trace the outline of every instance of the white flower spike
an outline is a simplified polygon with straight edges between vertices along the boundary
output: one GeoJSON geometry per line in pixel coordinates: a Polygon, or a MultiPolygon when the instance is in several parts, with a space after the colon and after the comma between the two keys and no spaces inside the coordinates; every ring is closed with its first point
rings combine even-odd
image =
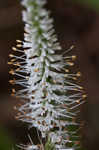
{"type": "Polygon", "coordinates": [[[12,78],[14,79],[9,81],[12,85],[17,84],[15,85],[22,87],[17,92],[13,87],[12,91],[12,95],[14,95],[25,100],[25,103],[18,108],[19,113],[16,118],[30,124],[30,127],[34,127],[41,132],[42,138],[46,138],[46,144],[43,143],[43,147],[33,144],[24,148],[24,149],[29,150],[37,150],[46,149],[47,146],[52,145],[49,149],[61,150],[75,150],[80,148],[80,138],[78,135],[79,127],[79,123],[75,122],[79,110],[79,106],[84,103],[84,99],[87,96],[82,92],[83,88],[75,83],[81,74],[80,72],[76,73],[70,73],[70,67],[74,65],[74,61],[76,58],[76,56],[67,56],[67,52],[71,50],[74,46],[70,47],[70,48],[66,53],[61,53],[62,49],[59,42],[57,42],[57,37],[53,28],[53,19],[50,19],[48,11],[44,7],[46,0],[23,0],[22,5],[26,8],[23,12],[23,20],[25,23],[25,28],[24,41],[17,40],[17,44],[16,47],[13,47],[13,53],[9,55],[10,60],[9,64],[15,67],[8,72],[16,77],[12,78]]]}

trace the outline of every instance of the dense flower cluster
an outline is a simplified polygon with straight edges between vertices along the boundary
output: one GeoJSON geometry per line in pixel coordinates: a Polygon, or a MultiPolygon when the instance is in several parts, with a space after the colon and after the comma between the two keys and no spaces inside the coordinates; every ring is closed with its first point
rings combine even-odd
{"type": "MultiPolygon", "coordinates": [[[[23,0],[22,5],[27,9],[23,11],[23,20],[25,23],[25,28],[24,41],[17,40],[17,46],[12,49],[16,52],[9,55],[11,59],[9,63],[10,65],[14,65],[14,69],[11,69],[9,73],[17,77],[9,81],[12,84],[20,85],[22,87],[16,93],[16,89],[12,89],[12,94],[25,100],[25,103],[18,108],[19,112],[17,118],[21,120],[30,124],[30,127],[34,127],[41,132],[42,138],[47,139],[47,145],[49,141],[53,145],[52,149],[59,150],[73,150],[80,147],[78,132],[79,128],[79,124],[75,120],[76,116],[79,111],[79,106],[83,103],[86,96],[82,91],[83,88],[75,83],[75,80],[80,76],[80,72],[73,74],[69,72],[69,68],[74,65],[73,61],[75,60],[76,56],[66,56],[67,53],[62,54],[62,49],[60,45],[57,40],[57,37],[53,28],[53,19],[50,19],[49,15],[50,13],[44,7],[46,0],[23,0]]],[[[45,149],[46,145],[40,144],[42,145],[34,145],[32,142],[30,146],[23,146],[24,149],[29,150],[36,150],[45,149]]],[[[74,47],[72,46],[69,50],[70,50],[74,47]]]]}

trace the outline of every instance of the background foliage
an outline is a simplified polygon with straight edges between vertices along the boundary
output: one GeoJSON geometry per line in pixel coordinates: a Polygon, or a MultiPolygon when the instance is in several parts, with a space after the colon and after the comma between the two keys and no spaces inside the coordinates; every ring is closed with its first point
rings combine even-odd
{"type": "Polygon", "coordinates": [[[7,134],[5,130],[6,129],[4,129],[0,127],[0,150],[12,150],[12,145],[13,147],[11,140],[7,134]]]}
{"type": "Polygon", "coordinates": [[[99,11],[99,0],[77,0],[74,2],[78,2],[86,5],[86,4],[93,8],[93,9],[97,9],[95,10],[99,11]]]}

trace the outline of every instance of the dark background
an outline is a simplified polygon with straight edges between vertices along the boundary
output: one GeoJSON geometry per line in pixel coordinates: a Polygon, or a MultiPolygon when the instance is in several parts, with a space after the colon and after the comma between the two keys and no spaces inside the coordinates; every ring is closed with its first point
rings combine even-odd
{"type": "MultiPolygon", "coordinates": [[[[76,46],[72,53],[77,55],[77,64],[78,68],[82,73],[82,84],[84,87],[88,96],[86,100],[87,102],[81,109],[81,113],[82,117],[85,121],[85,126],[83,132],[83,142],[85,146],[89,150],[94,150],[98,148],[99,140],[99,14],[87,6],[78,4],[72,3],[72,0],[48,0],[48,3],[47,7],[52,11],[52,16],[54,17],[55,23],[54,21],[56,31],[58,35],[59,39],[64,50],[69,48],[73,44],[76,46]]],[[[24,26],[21,20],[21,9],[22,9],[18,0],[1,0],[0,3],[0,86],[0,123],[7,131],[10,136],[17,142],[25,142],[25,138],[27,131],[27,127],[22,124],[14,119],[15,113],[13,109],[13,106],[18,103],[18,100],[10,96],[10,92],[11,86],[8,84],[9,76],[8,72],[9,68],[7,64],[8,58],[9,53],[11,53],[11,47],[16,45],[16,39],[23,39],[23,28],[24,26]]]]}

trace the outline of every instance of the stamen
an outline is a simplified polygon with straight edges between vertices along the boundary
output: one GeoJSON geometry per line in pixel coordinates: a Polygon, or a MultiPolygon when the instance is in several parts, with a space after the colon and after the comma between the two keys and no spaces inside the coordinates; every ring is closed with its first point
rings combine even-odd
{"type": "Polygon", "coordinates": [[[74,54],[72,57],[72,60],[75,60],[77,58],[74,54]]]}
{"type": "Polygon", "coordinates": [[[15,80],[9,80],[10,85],[11,84],[15,84],[15,80]]]}
{"type": "Polygon", "coordinates": [[[81,75],[81,72],[79,72],[75,75],[78,77],[82,76],[81,75]]]}
{"type": "Polygon", "coordinates": [[[76,100],[77,103],[80,103],[80,100],[76,100]]]}
{"type": "Polygon", "coordinates": [[[15,93],[16,93],[15,89],[12,89],[12,92],[15,93]]]}
{"type": "Polygon", "coordinates": [[[66,71],[68,74],[69,70],[70,69],[65,69],[65,73],[66,71]]]}
{"type": "Polygon", "coordinates": [[[14,70],[10,70],[9,73],[10,74],[14,75],[15,74],[14,70]]]}
{"type": "Polygon", "coordinates": [[[14,64],[12,62],[8,62],[8,65],[14,64]]]}
{"type": "Polygon", "coordinates": [[[10,54],[9,57],[14,57],[14,55],[12,54],[10,54]]]}
{"type": "Polygon", "coordinates": [[[83,90],[83,87],[79,86],[79,89],[83,90]]]}
{"type": "Polygon", "coordinates": [[[19,48],[21,48],[23,46],[20,44],[15,45],[19,48]]]}
{"type": "Polygon", "coordinates": [[[12,64],[15,66],[20,66],[20,63],[16,62],[18,63],[12,64]]]}
{"type": "Polygon", "coordinates": [[[71,78],[74,80],[77,80],[77,78],[75,77],[71,78]]]}
{"type": "Polygon", "coordinates": [[[88,96],[85,94],[81,96],[84,98],[86,98],[88,96]]]}
{"type": "Polygon", "coordinates": [[[70,47],[71,50],[76,47],[73,45],[70,47]]]}
{"type": "MultiPolygon", "coordinates": [[[[16,48],[17,47],[12,47],[13,52],[14,51],[17,51],[23,53],[24,53],[24,51],[16,48]]],[[[18,46],[19,46],[19,45],[18,44],[18,46]]]]}
{"type": "Polygon", "coordinates": [[[16,42],[21,43],[23,42],[20,40],[16,40],[16,42]]]}
{"type": "Polygon", "coordinates": [[[68,65],[73,66],[75,64],[72,62],[67,62],[68,65]]]}
{"type": "Polygon", "coordinates": [[[12,50],[16,51],[17,49],[14,47],[12,47],[12,50]]]}
{"type": "Polygon", "coordinates": [[[16,60],[16,59],[12,59],[11,62],[17,61],[16,60]]]}
{"type": "Polygon", "coordinates": [[[18,68],[14,71],[20,71],[20,68],[18,68]]]}

